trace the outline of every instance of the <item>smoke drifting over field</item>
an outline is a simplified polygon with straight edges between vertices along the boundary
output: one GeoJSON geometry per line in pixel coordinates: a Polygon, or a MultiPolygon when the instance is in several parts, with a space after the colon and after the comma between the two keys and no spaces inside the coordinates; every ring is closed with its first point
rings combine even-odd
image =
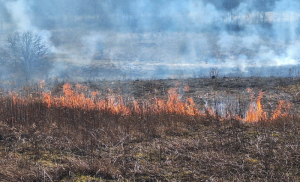
{"type": "MultiPolygon", "coordinates": [[[[209,76],[209,70],[213,67],[218,67],[220,75],[239,76],[299,76],[298,66],[300,58],[299,50],[300,46],[300,14],[296,11],[300,10],[300,2],[296,0],[255,0],[251,1],[241,0],[134,0],[127,1],[119,0],[104,0],[100,1],[88,0],[80,0],[76,1],[68,0],[61,1],[57,0],[2,0],[0,6],[1,33],[1,40],[5,40],[5,36],[12,31],[31,31],[39,34],[51,51],[54,64],[47,77],[75,78],[91,79],[95,78],[116,79],[125,77],[130,78],[162,78],[175,76],[209,76]]],[[[6,43],[2,41],[2,46],[6,43]]]]}
{"type": "Polygon", "coordinates": [[[27,31],[31,31],[40,35],[46,44],[51,50],[51,51],[55,51],[55,46],[54,48],[50,40],[51,36],[51,32],[45,29],[41,29],[32,23],[31,12],[32,1],[18,0],[16,1],[8,1],[5,3],[5,7],[11,19],[13,24],[15,25],[16,31],[20,31],[22,32],[27,31]]]}

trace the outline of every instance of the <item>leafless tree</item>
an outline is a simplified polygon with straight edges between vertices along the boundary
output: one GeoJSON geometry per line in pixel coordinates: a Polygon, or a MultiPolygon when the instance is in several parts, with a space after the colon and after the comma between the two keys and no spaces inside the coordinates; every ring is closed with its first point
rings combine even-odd
{"type": "Polygon", "coordinates": [[[210,77],[213,79],[217,78],[219,73],[219,70],[215,67],[214,67],[210,69],[210,77]]]}
{"type": "Polygon", "coordinates": [[[47,55],[48,53],[48,49],[40,36],[37,34],[28,31],[22,33],[16,32],[9,35],[7,39],[6,54],[10,65],[13,69],[23,76],[26,80],[30,80],[37,76],[45,75],[49,69],[50,63],[49,59],[47,55]]]}

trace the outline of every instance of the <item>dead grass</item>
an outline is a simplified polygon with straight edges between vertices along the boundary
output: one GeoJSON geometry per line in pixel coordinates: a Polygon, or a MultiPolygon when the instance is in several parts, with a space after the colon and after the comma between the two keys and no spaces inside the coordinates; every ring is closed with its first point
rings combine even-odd
{"type": "MultiPolygon", "coordinates": [[[[267,120],[254,123],[246,123],[232,119],[222,121],[217,117],[209,115],[203,116],[192,116],[166,113],[125,115],[95,110],[85,110],[78,108],[54,107],[48,108],[46,104],[37,99],[29,105],[15,104],[10,96],[0,98],[0,114],[1,118],[0,129],[0,181],[127,181],[259,181],[300,181],[300,150],[298,145],[300,141],[300,119],[295,106],[288,117],[281,117],[271,121],[267,120]]],[[[205,102],[207,98],[222,98],[231,95],[218,87],[208,86],[199,88],[197,83],[185,79],[185,84],[190,86],[190,91],[185,93],[187,96],[196,92],[202,97],[197,104],[201,106],[201,99],[205,102]],[[207,92],[211,96],[204,96],[207,92]]],[[[263,106],[270,100],[280,98],[271,94],[274,90],[264,88],[254,87],[258,90],[265,89],[266,95],[263,99],[263,106]]],[[[168,87],[156,81],[148,84],[148,90],[157,89],[163,93],[160,89],[168,87]]],[[[240,96],[245,98],[240,101],[240,106],[247,105],[250,99],[248,93],[241,93],[240,96]]],[[[152,96],[155,92],[150,92],[150,96],[140,96],[141,100],[152,96]]],[[[210,80],[202,80],[202,85],[210,80]]],[[[234,96],[236,91],[232,90],[234,96]]],[[[156,95],[163,98],[163,95],[156,95]]]]}

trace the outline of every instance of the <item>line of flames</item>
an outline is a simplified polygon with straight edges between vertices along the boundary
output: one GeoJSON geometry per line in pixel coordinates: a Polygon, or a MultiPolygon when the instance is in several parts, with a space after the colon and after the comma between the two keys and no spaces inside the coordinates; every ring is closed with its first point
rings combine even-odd
{"type": "MultiPolygon", "coordinates": [[[[72,85],[68,83],[63,85],[63,95],[58,96],[50,94],[52,92],[43,92],[40,100],[47,105],[48,108],[57,107],[78,108],[88,110],[96,110],[107,111],[113,114],[120,114],[125,115],[138,114],[165,113],[186,115],[193,116],[215,116],[214,112],[208,107],[203,110],[196,109],[193,98],[186,98],[185,102],[181,101],[176,88],[171,88],[168,92],[168,97],[166,100],[155,98],[153,102],[145,102],[141,105],[135,100],[131,103],[132,107],[127,107],[131,104],[125,104],[121,96],[110,96],[105,99],[99,99],[98,92],[89,92],[88,96],[84,92],[80,92],[77,90],[86,91],[89,89],[78,84],[76,85],[77,89],[76,90],[72,89],[72,85]]],[[[251,103],[245,117],[243,118],[235,114],[234,115],[230,114],[228,116],[218,119],[234,119],[246,122],[254,122],[266,120],[274,120],[280,117],[288,116],[291,105],[289,102],[280,100],[277,107],[272,114],[268,117],[267,113],[263,109],[261,102],[261,99],[264,93],[260,92],[256,101],[257,102],[253,102],[253,94],[251,98],[251,103]]],[[[25,105],[35,100],[31,98],[18,97],[16,94],[11,94],[14,104],[20,104],[25,105]]]]}

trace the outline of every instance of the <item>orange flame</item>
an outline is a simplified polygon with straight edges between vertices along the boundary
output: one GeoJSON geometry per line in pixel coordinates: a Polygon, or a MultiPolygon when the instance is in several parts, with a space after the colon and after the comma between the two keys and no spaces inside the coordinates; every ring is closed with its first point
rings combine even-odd
{"type": "Polygon", "coordinates": [[[272,119],[274,120],[280,117],[284,117],[288,116],[288,113],[290,109],[291,105],[291,103],[288,103],[290,102],[280,100],[279,102],[278,100],[278,105],[274,112],[273,111],[272,119]]]}
{"type": "MultiPolygon", "coordinates": [[[[246,118],[243,120],[246,122],[256,122],[269,119],[270,120],[275,120],[281,117],[287,117],[290,109],[291,105],[292,104],[287,101],[280,100],[279,99],[277,108],[275,109],[270,118],[267,117],[267,113],[264,111],[263,110],[261,103],[261,99],[263,95],[263,92],[260,92],[256,102],[256,108],[255,106],[252,102],[252,105],[251,103],[248,111],[247,110],[246,118]]],[[[250,91],[252,91],[251,89],[250,91]]]]}
{"type": "Polygon", "coordinates": [[[263,111],[261,103],[261,99],[263,95],[263,92],[260,92],[256,102],[256,108],[255,105],[252,103],[251,102],[248,112],[247,110],[246,119],[245,117],[244,121],[249,122],[255,122],[263,120],[267,118],[267,113],[263,111]]]}
{"type": "MultiPolygon", "coordinates": [[[[42,92],[43,96],[41,99],[47,107],[57,107],[78,108],[86,110],[95,110],[106,111],[115,114],[125,115],[138,114],[144,115],[145,114],[175,114],[193,116],[215,116],[213,109],[208,106],[207,105],[204,112],[196,108],[193,98],[187,98],[183,102],[178,93],[178,88],[173,88],[169,89],[167,99],[161,99],[155,98],[151,101],[144,101],[140,103],[135,100],[131,103],[124,103],[123,97],[113,94],[112,90],[109,90],[110,96],[105,99],[100,99],[97,92],[90,92],[87,87],[78,84],[73,88],[71,84],[67,83],[63,85],[63,92],[60,96],[54,95],[50,92],[42,92]]],[[[278,101],[278,105],[269,118],[264,110],[260,100],[263,96],[263,92],[260,92],[255,103],[253,100],[253,93],[251,97],[251,103],[247,112],[245,118],[232,114],[227,113],[226,116],[218,116],[219,120],[233,119],[246,122],[256,122],[264,120],[275,120],[281,117],[289,116],[289,111],[291,107],[290,103],[286,101],[278,101]]],[[[25,105],[35,100],[32,98],[20,97],[15,93],[9,93],[12,99],[14,104],[25,105]]],[[[248,88],[249,93],[253,91],[248,88]]]]}

